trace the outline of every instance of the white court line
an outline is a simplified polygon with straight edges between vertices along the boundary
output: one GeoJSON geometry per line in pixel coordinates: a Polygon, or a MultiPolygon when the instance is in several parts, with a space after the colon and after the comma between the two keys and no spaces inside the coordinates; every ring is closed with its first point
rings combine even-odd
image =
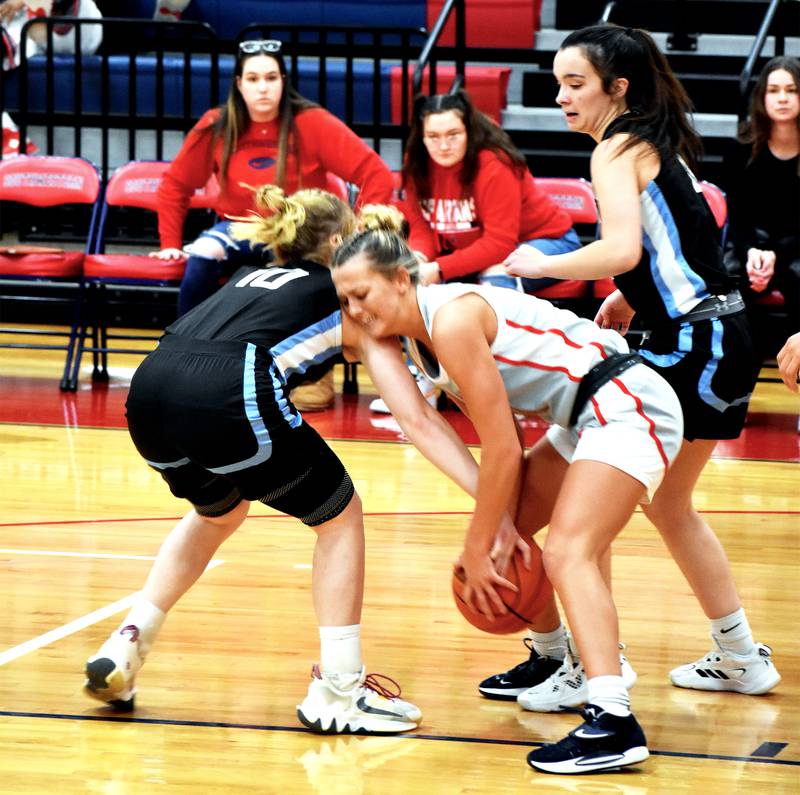
{"type": "MultiPolygon", "coordinates": [[[[139,592],[135,592],[119,600],[25,642],[0,653],[0,667],[18,658],[70,635],[124,610],[130,606],[139,592]]],[[[224,563],[224,560],[212,560],[204,571],[208,571],[224,563]]]]}
{"type": "Polygon", "coordinates": [[[112,559],[139,560],[147,560],[151,561],[155,560],[155,556],[146,556],[108,553],[96,553],[61,551],[34,550],[14,549],[0,549],[0,554],[11,554],[41,556],[57,556],[87,558],[112,559]]]}

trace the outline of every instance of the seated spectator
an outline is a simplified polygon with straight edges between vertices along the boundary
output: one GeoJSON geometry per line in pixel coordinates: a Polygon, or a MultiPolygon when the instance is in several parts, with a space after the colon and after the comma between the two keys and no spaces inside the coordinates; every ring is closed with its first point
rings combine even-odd
{"type": "Polygon", "coordinates": [[[726,250],[726,266],[741,277],[743,297],[750,304],[761,294],[777,289],[784,296],[791,332],[800,329],[800,188],[800,59],[786,56],[771,59],[761,72],[751,98],[749,116],[739,140],[744,144],[737,153],[734,182],[729,192],[730,228],[726,250]]]}
{"type": "MultiPolygon", "coordinates": [[[[20,60],[22,28],[31,19],[39,17],[54,17],[71,16],[89,19],[98,19],[102,16],[93,0],[3,0],[0,4],[0,59],[4,72],[18,67],[20,60]]],[[[6,157],[18,154],[20,147],[18,127],[7,112],[2,112],[2,155],[6,157]]],[[[75,53],[75,25],[55,25],[52,35],[52,51],[59,54],[75,53]]],[[[31,57],[46,52],[48,37],[44,25],[35,24],[30,27],[26,39],[26,56],[31,57]]],[[[98,49],[102,41],[102,25],[82,25],[80,37],[81,53],[92,54],[98,49]]],[[[27,153],[32,154],[39,150],[28,141],[27,153]]]]}
{"type": "Polygon", "coordinates": [[[548,254],[563,253],[579,249],[580,243],[567,214],[538,189],[522,155],[502,129],[474,107],[467,94],[461,91],[453,95],[440,95],[417,98],[403,166],[404,210],[410,225],[409,245],[423,260],[420,271],[420,282],[427,284],[475,277],[482,282],[519,289],[530,293],[554,283],[557,279],[520,279],[507,275],[500,264],[518,245],[531,245],[548,254]]]}
{"type": "MultiPolygon", "coordinates": [[[[246,40],[239,44],[234,77],[226,104],[207,112],[189,133],[159,187],[159,231],[161,250],[151,255],[163,260],[178,259],[189,254],[178,300],[178,313],[182,315],[218,290],[220,279],[242,265],[260,265],[270,256],[264,246],[233,240],[229,234],[230,220],[224,220],[203,233],[183,250],[183,225],[191,195],[215,174],[221,189],[215,210],[222,218],[241,217],[253,210],[254,188],[267,184],[278,184],[288,195],[301,188],[326,188],[329,171],[360,188],[360,203],[387,203],[394,189],[391,174],[379,156],[335,116],[297,93],[288,82],[280,40],[246,40]]],[[[329,373],[324,383],[300,387],[306,394],[292,396],[297,406],[306,411],[325,408],[333,403],[333,378],[329,373]]]]}

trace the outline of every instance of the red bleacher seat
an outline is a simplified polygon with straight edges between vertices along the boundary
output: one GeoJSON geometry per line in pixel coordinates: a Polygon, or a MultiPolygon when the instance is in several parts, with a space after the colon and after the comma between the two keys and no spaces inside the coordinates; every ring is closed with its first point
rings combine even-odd
{"type": "MultiPolygon", "coordinates": [[[[507,92],[511,71],[509,67],[477,66],[467,66],[465,72],[465,88],[476,107],[499,124],[501,120],[501,113],[507,103],[507,92]]],[[[391,93],[392,123],[400,124],[402,120],[402,84],[401,79],[402,67],[396,66],[391,68],[391,93]]],[[[443,93],[448,91],[455,77],[455,66],[437,65],[435,93],[443,93]]],[[[425,69],[423,77],[422,92],[430,95],[429,70],[425,69]]],[[[412,100],[411,81],[414,66],[409,65],[408,73],[409,113],[412,100]]]]}
{"type": "MultiPolygon", "coordinates": [[[[535,43],[535,34],[539,27],[541,4],[541,0],[506,0],[501,3],[496,0],[466,0],[466,44],[470,47],[532,48],[535,43]]],[[[432,29],[444,5],[444,0],[428,0],[428,30],[432,29]]],[[[444,46],[453,46],[455,38],[455,21],[452,14],[451,19],[445,27],[438,44],[444,46]]]]}

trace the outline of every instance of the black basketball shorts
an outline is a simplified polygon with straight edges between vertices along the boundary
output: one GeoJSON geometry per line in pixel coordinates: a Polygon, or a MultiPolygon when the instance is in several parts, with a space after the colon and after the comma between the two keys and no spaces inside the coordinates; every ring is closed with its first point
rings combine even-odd
{"type": "Polygon", "coordinates": [[[161,474],[175,496],[188,499],[202,516],[220,516],[232,510],[243,500],[259,500],[314,527],[336,517],[346,508],[354,493],[353,484],[342,463],[317,432],[306,423],[287,397],[284,379],[268,351],[251,343],[203,341],[167,334],[135,372],[126,406],[129,430],[135,446],[144,459],[161,474]]]}
{"type": "Polygon", "coordinates": [[[647,363],[669,382],[678,396],[684,415],[684,438],[690,441],[697,439],[733,439],[738,437],[744,425],[750,397],[758,375],[759,365],[746,312],[716,318],[662,327],[651,332],[639,351],[647,363]]]}

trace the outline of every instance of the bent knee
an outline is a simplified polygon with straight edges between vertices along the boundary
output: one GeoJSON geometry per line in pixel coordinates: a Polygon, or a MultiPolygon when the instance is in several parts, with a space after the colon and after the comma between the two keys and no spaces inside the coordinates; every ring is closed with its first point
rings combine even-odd
{"type": "Polygon", "coordinates": [[[191,256],[219,261],[227,258],[226,250],[220,241],[212,237],[205,236],[201,236],[190,245],[187,249],[191,256]]]}

